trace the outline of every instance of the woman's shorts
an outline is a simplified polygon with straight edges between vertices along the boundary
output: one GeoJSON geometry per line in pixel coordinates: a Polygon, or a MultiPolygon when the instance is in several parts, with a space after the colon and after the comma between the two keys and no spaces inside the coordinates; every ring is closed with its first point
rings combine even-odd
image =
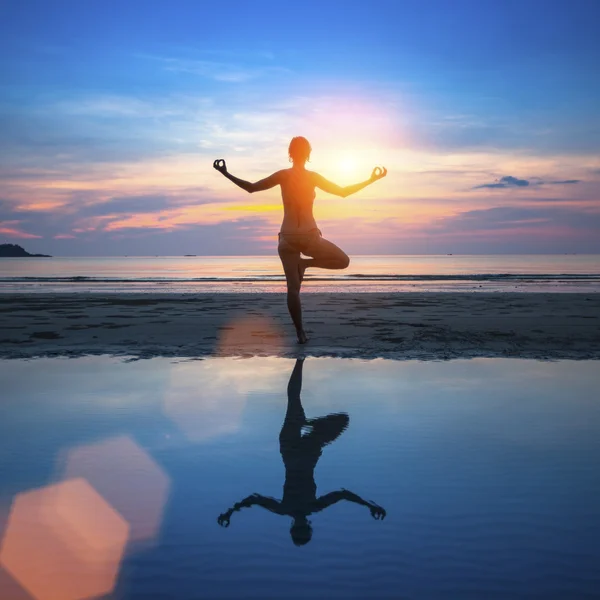
{"type": "Polygon", "coordinates": [[[315,243],[318,243],[322,236],[320,229],[314,228],[307,232],[299,233],[279,233],[279,246],[285,245],[285,250],[299,252],[306,254],[315,243]]]}

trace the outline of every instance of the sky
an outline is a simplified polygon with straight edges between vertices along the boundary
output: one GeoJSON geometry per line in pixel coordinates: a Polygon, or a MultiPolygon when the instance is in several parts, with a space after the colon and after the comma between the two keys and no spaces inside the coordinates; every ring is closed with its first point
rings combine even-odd
{"type": "Polygon", "coordinates": [[[389,176],[345,200],[317,191],[314,213],[324,236],[353,254],[600,253],[600,35],[600,3],[595,0],[452,0],[357,2],[352,0],[288,2],[123,1],[3,0],[0,4],[0,243],[18,243],[30,251],[63,256],[142,255],[246,255],[275,253],[282,212],[279,188],[252,195],[240,190],[211,167],[215,158],[225,158],[230,173],[253,182],[289,165],[286,149],[293,135],[307,136],[314,150],[307,167],[342,185],[367,180],[374,166],[385,165],[389,176]]]}

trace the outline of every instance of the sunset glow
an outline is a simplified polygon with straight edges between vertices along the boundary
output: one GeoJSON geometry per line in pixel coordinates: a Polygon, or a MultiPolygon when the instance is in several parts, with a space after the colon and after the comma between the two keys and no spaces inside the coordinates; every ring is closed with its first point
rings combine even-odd
{"type": "MultiPolygon", "coordinates": [[[[318,192],[314,210],[331,237],[344,236],[350,253],[412,253],[445,251],[450,239],[456,252],[600,252],[600,167],[598,91],[591,83],[595,64],[589,51],[592,42],[583,14],[578,22],[555,13],[529,15],[533,8],[524,8],[518,19],[534,19],[538,26],[516,45],[508,43],[502,28],[516,17],[500,6],[486,18],[483,30],[471,29],[472,11],[456,6],[456,21],[466,25],[457,33],[432,6],[403,10],[402,23],[429,23],[432,28],[426,42],[408,24],[399,36],[384,19],[347,10],[345,27],[320,38],[313,22],[300,24],[292,37],[287,30],[289,19],[279,10],[267,11],[268,19],[240,6],[225,31],[218,8],[189,5],[182,11],[161,12],[161,29],[171,33],[163,42],[153,39],[157,11],[125,12],[113,21],[90,6],[50,14],[81,34],[66,37],[45,26],[50,8],[33,12],[15,8],[10,29],[3,31],[3,63],[7,74],[0,95],[0,119],[10,125],[0,147],[0,235],[5,242],[24,240],[32,251],[65,255],[139,252],[138,236],[146,235],[146,254],[221,253],[211,240],[218,239],[233,254],[271,254],[281,218],[281,200],[277,189],[249,196],[211,169],[214,158],[225,158],[232,174],[252,182],[288,166],[287,146],[294,135],[307,136],[313,149],[308,168],[343,186],[365,180],[375,166],[386,165],[388,177],[344,201],[318,192]],[[544,31],[552,27],[563,40],[563,62],[557,66],[544,31]],[[270,32],[270,37],[241,41],[235,32],[242,26],[270,32]],[[478,35],[494,40],[495,52],[486,54],[478,35]],[[503,229],[522,234],[519,243],[500,234],[503,229]],[[496,241],[491,247],[481,243],[489,233],[496,241]],[[518,56],[531,56],[535,47],[535,62],[520,61],[518,56]],[[314,45],[302,48],[301,39],[314,39],[314,45]],[[201,30],[187,28],[191,22],[202,22],[201,30]],[[121,33],[131,28],[137,32],[134,39],[121,33]],[[504,63],[502,50],[516,57],[504,63]],[[356,46],[355,37],[373,42],[356,46]],[[537,86],[528,85],[534,72],[537,86]]],[[[389,5],[389,23],[395,22],[396,5],[389,5]]]]}

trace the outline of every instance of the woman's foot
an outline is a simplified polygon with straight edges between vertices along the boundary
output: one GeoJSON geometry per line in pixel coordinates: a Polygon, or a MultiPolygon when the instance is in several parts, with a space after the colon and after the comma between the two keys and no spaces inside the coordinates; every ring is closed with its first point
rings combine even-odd
{"type": "Polygon", "coordinates": [[[304,330],[299,330],[298,332],[297,330],[298,343],[300,344],[304,344],[308,342],[308,338],[304,330]]]}

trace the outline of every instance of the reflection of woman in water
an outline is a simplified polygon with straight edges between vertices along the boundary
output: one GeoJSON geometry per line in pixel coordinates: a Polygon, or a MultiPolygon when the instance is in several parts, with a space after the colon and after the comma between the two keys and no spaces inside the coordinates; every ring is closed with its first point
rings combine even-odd
{"type": "Polygon", "coordinates": [[[316,186],[326,192],[344,197],[354,193],[387,175],[387,169],[376,167],[367,181],[348,186],[341,187],[329,181],[317,173],[305,169],[305,163],[310,158],[311,146],[305,137],[294,137],[289,146],[289,157],[293,164],[291,168],[278,171],[266,178],[254,183],[242,180],[229,173],[223,159],[214,160],[213,166],[234,183],[249,193],[266,190],[281,185],[284,215],[279,237],[278,252],[282,262],[287,282],[287,304],[300,343],[305,343],[308,339],[303,327],[299,293],[305,270],[309,267],[316,267],[328,269],[345,269],[349,264],[349,258],[340,248],[323,238],[313,216],[313,204],[316,186]],[[302,258],[301,253],[311,258],[302,258]]]}
{"type": "Polygon", "coordinates": [[[317,498],[314,477],[314,470],[325,445],[334,441],[348,426],[348,415],[344,413],[330,414],[326,416],[307,420],[300,399],[303,359],[298,359],[288,385],[288,403],[286,415],[280,435],[280,448],[286,472],[282,501],[256,494],[249,496],[218,517],[218,523],[225,527],[229,527],[231,515],[245,507],[257,505],[277,514],[290,516],[293,520],[290,532],[293,542],[297,545],[303,545],[309,542],[312,536],[312,529],[307,518],[310,514],[319,512],[341,500],[348,500],[369,508],[371,515],[376,519],[384,519],[387,512],[377,504],[364,500],[356,494],[344,489],[326,494],[317,498]],[[306,435],[302,434],[302,428],[311,430],[306,435]]]}

